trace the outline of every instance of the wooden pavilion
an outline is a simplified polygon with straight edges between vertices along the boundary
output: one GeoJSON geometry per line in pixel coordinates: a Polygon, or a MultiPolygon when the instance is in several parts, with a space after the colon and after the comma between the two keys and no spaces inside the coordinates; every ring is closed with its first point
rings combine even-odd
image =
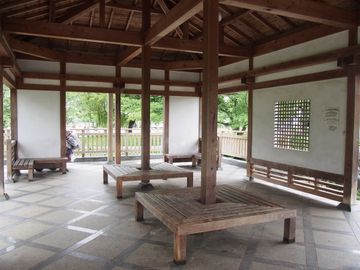
{"type": "MultiPolygon", "coordinates": [[[[150,95],[163,95],[165,102],[164,154],[169,152],[169,99],[174,96],[201,97],[201,111],[202,161],[200,200],[203,205],[215,205],[219,200],[234,203],[234,196],[242,196],[240,191],[235,194],[224,195],[224,189],[216,187],[217,95],[248,91],[249,117],[248,140],[248,176],[260,179],[338,201],[349,210],[356,201],[359,127],[359,53],[358,24],[359,1],[353,0],[275,0],[271,1],[259,0],[89,0],[13,0],[0,2],[1,24],[0,54],[1,58],[0,76],[11,89],[12,113],[12,138],[16,140],[19,134],[20,108],[18,94],[28,91],[58,92],[60,155],[65,156],[65,142],[66,108],[65,95],[67,91],[96,92],[115,94],[116,120],[115,130],[116,136],[115,161],[120,164],[120,106],[121,94],[142,94],[142,170],[148,170],[150,166],[150,95]],[[280,117],[288,117],[295,105],[297,109],[292,123],[283,123],[280,117]]],[[[185,258],[184,235],[175,234],[175,260],[181,263],[185,258]]],[[[290,219],[293,213],[282,212],[282,218],[286,218],[287,240],[292,240],[294,225],[290,219]]],[[[142,219],[142,206],[151,208],[150,199],[138,195],[138,220],[142,219]]],[[[0,170],[1,193],[4,195],[3,158],[0,150],[0,170]]],[[[186,200],[196,200],[198,195],[189,195],[186,200]]],[[[193,232],[208,231],[195,226],[193,232]]],[[[4,144],[0,135],[0,146],[4,144]]]]}

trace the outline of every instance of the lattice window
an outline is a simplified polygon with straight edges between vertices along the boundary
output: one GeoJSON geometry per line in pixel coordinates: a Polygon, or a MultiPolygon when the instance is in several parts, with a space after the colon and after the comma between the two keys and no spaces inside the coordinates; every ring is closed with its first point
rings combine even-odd
{"type": "Polygon", "coordinates": [[[284,149],[303,151],[309,151],[310,121],[310,100],[305,99],[301,100],[279,101],[275,103],[274,118],[274,147],[284,149]]]}

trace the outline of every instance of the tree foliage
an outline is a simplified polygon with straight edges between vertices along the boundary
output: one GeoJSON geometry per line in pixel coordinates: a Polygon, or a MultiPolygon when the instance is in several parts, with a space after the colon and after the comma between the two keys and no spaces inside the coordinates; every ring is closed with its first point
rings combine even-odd
{"type": "Polygon", "coordinates": [[[248,100],[246,92],[243,92],[230,95],[218,95],[218,126],[223,127],[230,128],[234,130],[244,130],[247,128],[248,120],[248,115],[247,111],[248,107],[248,100]]]}
{"type": "MultiPolygon", "coordinates": [[[[108,95],[100,93],[79,93],[67,92],[67,120],[68,124],[85,123],[89,123],[95,127],[106,127],[107,125],[108,95]]],[[[134,121],[139,125],[141,118],[141,95],[122,95],[121,100],[121,123],[122,127],[128,127],[130,121],[134,121]]],[[[163,98],[159,96],[151,96],[151,104],[150,108],[151,112],[151,124],[160,124],[163,120],[163,98]]]]}

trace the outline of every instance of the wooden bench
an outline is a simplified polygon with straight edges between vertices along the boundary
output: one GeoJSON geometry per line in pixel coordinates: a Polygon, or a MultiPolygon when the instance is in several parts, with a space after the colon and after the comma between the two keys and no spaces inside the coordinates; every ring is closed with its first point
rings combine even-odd
{"type": "MultiPolygon", "coordinates": [[[[172,153],[166,154],[164,156],[164,161],[169,163],[172,164],[175,162],[192,162],[192,167],[196,167],[197,163],[200,166],[202,157],[201,153],[202,149],[202,143],[201,138],[199,138],[198,143],[198,151],[200,152],[193,154],[176,154],[172,153]]],[[[217,141],[217,168],[221,168],[221,157],[222,159],[221,151],[220,140],[218,136],[217,141]]]]}
{"type": "Polygon", "coordinates": [[[61,157],[39,158],[25,158],[17,159],[17,142],[14,140],[7,140],[7,175],[8,179],[13,179],[14,175],[20,173],[20,170],[28,170],[28,179],[32,181],[34,174],[34,169],[53,168],[60,168],[62,173],[66,173],[66,169],[67,159],[66,157],[61,157]]]}
{"type": "Polygon", "coordinates": [[[116,181],[117,198],[121,199],[123,194],[123,181],[143,181],[148,182],[154,179],[164,179],[186,177],[187,179],[187,187],[193,187],[193,172],[182,168],[177,167],[168,163],[160,163],[156,164],[151,164],[151,170],[142,170],[134,165],[103,165],[103,183],[108,185],[108,174],[116,181]]]}
{"type": "Polygon", "coordinates": [[[194,155],[195,154],[165,154],[164,157],[164,161],[168,163],[172,164],[175,162],[192,162],[192,167],[195,167],[196,165],[196,161],[194,155]]]}
{"type": "Polygon", "coordinates": [[[156,191],[146,193],[136,192],[135,197],[136,221],[143,221],[144,207],[174,233],[174,263],[183,265],[186,261],[186,239],[187,235],[226,229],[238,226],[244,225],[264,223],[279,220],[284,220],[284,234],[283,241],[287,243],[295,242],[296,210],[287,209],[279,205],[257,197],[236,187],[224,185],[217,187],[217,203],[208,205],[201,204],[199,201],[200,197],[200,188],[191,188],[174,190],[156,191]]]}

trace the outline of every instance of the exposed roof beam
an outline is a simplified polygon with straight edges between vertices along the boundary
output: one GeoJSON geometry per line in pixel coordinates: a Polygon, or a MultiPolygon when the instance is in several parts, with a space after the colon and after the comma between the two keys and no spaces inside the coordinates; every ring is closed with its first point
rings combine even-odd
{"type": "Polygon", "coordinates": [[[84,13],[88,12],[95,7],[98,3],[98,1],[97,0],[93,0],[91,1],[79,6],[77,6],[69,10],[62,16],[58,18],[57,18],[56,22],[61,23],[68,23],[73,21],[84,14],[84,13]]]}
{"type": "MultiPolygon", "coordinates": [[[[135,32],[126,32],[117,30],[113,30],[70,25],[61,25],[56,23],[34,22],[19,20],[12,20],[3,20],[3,31],[7,33],[44,37],[50,38],[101,43],[139,47],[143,44],[143,41],[141,33],[135,32]]],[[[165,37],[153,45],[151,48],[174,51],[181,51],[195,53],[203,53],[203,41],[198,41],[166,37],[165,37]]],[[[250,54],[250,49],[246,47],[222,45],[219,52],[220,56],[224,56],[244,58],[248,57],[250,54]]]]}
{"type": "Polygon", "coordinates": [[[56,60],[61,61],[59,60],[63,59],[63,55],[61,52],[36,45],[32,43],[18,40],[19,39],[11,39],[10,42],[11,47],[15,52],[22,53],[34,56],[40,58],[48,60],[56,60]]]}
{"type": "MultiPolygon", "coordinates": [[[[125,4],[118,2],[110,1],[112,2],[107,3],[107,6],[113,8],[127,11],[131,12],[135,12],[140,13],[142,12],[142,8],[138,6],[125,4]]],[[[154,14],[158,14],[160,15],[164,13],[160,10],[156,9],[151,9],[151,13],[154,14]]]]}
{"type": "Polygon", "coordinates": [[[119,45],[141,46],[142,42],[142,37],[140,33],[134,32],[125,32],[117,30],[113,30],[70,25],[61,25],[57,23],[34,22],[32,21],[16,20],[11,19],[3,21],[3,32],[12,33],[22,35],[27,35],[41,37],[60,39],[80,41],[86,41],[98,43],[103,43],[119,45]]]}
{"type": "MultiPolygon", "coordinates": [[[[172,51],[179,51],[193,53],[198,53],[203,54],[203,42],[201,41],[182,39],[168,37],[164,37],[164,38],[160,40],[151,47],[157,49],[162,49],[172,51]]],[[[242,58],[246,58],[250,56],[250,48],[243,46],[237,46],[221,45],[219,48],[219,56],[235,57],[242,58]]]]}
{"type": "Polygon", "coordinates": [[[164,16],[159,19],[145,34],[145,38],[144,43],[146,45],[152,45],[163,37],[167,35],[177,27],[182,24],[189,19],[202,10],[202,0],[183,0],[175,6],[164,16]]]}
{"type": "Polygon", "coordinates": [[[292,31],[287,34],[281,34],[269,40],[255,46],[254,51],[254,55],[260,55],[275,51],[306,42],[314,39],[322,37],[339,32],[340,29],[324,25],[314,25],[316,26],[310,25],[312,26],[301,27],[297,31],[292,31]]]}
{"type": "Polygon", "coordinates": [[[127,49],[120,54],[119,59],[117,65],[122,66],[123,66],[128,63],[133,59],[140,54],[141,54],[142,49],[141,47],[137,48],[132,47],[128,47],[127,49]]]}
{"type": "Polygon", "coordinates": [[[284,16],[317,23],[343,28],[348,28],[357,26],[357,14],[355,11],[343,10],[340,8],[332,6],[313,0],[270,0],[272,1],[264,0],[221,0],[221,3],[227,5],[268,13],[284,16]]]}

